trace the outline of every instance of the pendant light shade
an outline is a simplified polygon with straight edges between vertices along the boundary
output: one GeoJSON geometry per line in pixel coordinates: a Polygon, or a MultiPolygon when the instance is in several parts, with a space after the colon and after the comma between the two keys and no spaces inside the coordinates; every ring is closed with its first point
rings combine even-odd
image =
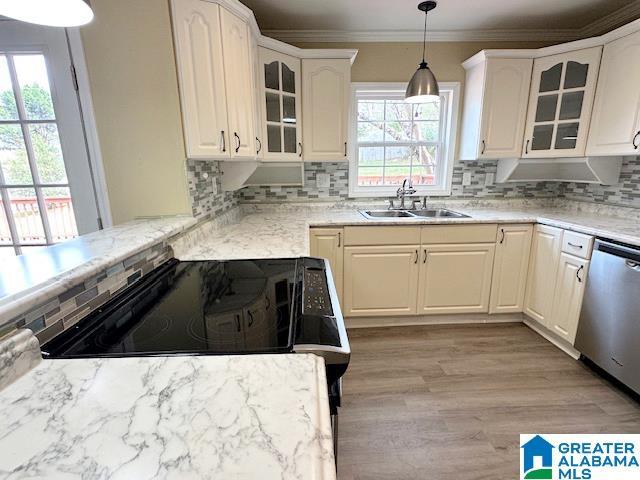
{"type": "Polygon", "coordinates": [[[87,0],[2,0],[0,3],[0,15],[25,22],[48,26],[63,27],[74,27],[83,25],[89,23],[93,18],[93,12],[87,0]]]}
{"type": "Polygon", "coordinates": [[[439,97],[439,89],[437,81],[433,73],[425,60],[426,38],[426,24],[427,12],[434,9],[438,4],[434,1],[426,1],[418,4],[418,9],[425,12],[425,22],[423,40],[423,56],[418,68],[408,84],[405,95],[405,101],[409,103],[423,103],[439,97]]]}

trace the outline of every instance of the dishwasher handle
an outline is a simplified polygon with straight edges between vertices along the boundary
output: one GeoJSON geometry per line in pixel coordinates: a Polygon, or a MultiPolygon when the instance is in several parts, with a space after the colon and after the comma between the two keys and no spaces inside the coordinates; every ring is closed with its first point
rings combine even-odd
{"type": "Polygon", "coordinates": [[[627,265],[629,268],[633,268],[630,263],[640,267],[640,249],[624,245],[598,239],[595,240],[594,249],[608,254],[627,259],[627,265]]]}

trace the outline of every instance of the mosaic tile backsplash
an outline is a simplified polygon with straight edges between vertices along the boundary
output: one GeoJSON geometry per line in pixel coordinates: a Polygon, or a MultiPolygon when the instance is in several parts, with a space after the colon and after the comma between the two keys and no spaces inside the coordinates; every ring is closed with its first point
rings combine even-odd
{"type": "MultiPolygon", "coordinates": [[[[267,186],[249,187],[240,190],[237,194],[240,202],[289,202],[349,199],[348,180],[348,163],[344,162],[336,163],[315,163],[305,164],[305,185],[301,187],[271,187],[267,186]],[[317,173],[328,173],[330,177],[330,187],[326,189],[319,189],[315,186],[317,173]]],[[[504,184],[489,186],[484,185],[486,173],[495,173],[497,169],[497,162],[484,161],[459,163],[454,166],[452,185],[452,198],[465,198],[474,197],[489,198],[552,197],[558,194],[559,184],[550,182],[504,184]],[[471,186],[462,186],[462,175],[467,171],[471,173],[471,186]]]]}
{"type": "Polygon", "coordinates": [[[7,322],[7,328],[27,328],[34,332],[41,344],[74,325],[80,320],[101,306],[124,288],[134,283],[144,275],[172,257],[172,253],[167,241],[146,249],[85,280],[81,283],[42,304],[35,306],[29,311],[7,322]]]}
{"type": "Polygon", "coordinates": [[[188,188],[191,201],[193,216],[199,219],[213,218],[229,210],[237,205],[238,196],[233,192],[223,192],[221,185],[221,172],[219,162],[192,160],[187,160],[187,176],[188,188]]]}

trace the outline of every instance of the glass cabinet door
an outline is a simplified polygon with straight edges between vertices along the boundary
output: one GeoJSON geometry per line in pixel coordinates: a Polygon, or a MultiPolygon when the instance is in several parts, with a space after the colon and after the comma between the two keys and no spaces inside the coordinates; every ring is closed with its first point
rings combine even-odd
{"type": "Polygon", "coordinates": [[[300,109],[299,100],[300,80],[299,76],[300,66],[300,60],[265,49],[261,54],[264,80],[263,100],[264,108],[266,148],[264,153],[265,159],[278,160],[300,160],[301,146],[299,135],[299,115],[300,109]]]}
{"type": "Polygon", "coordinates": [[[534,78],[530,103],[524,149],[524,156],[533,157],[556,156],[575,156],[584,154],[584,140],[587,134],[589,113],[595,91],[595,80],[601,48],[596,48],[538,59],[534,64],[534,78]]]}

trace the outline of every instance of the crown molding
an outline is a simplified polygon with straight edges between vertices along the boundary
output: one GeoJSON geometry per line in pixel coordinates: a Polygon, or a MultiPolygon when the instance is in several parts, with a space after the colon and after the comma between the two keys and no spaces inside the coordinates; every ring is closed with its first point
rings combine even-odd
{"type": "MultiPolygon", "coordinates": [[[[563,42],[572,41],[602,34],[633,20],[640,18],[640,0],[635,1],[579,29],[505,29],[483,30],[428,30],[427,38],[430,42],[491,41],[532,41],[563,42]]],[[[380,30],[356,31],[334,30],[277,30],[263,30],[262,34],[285,42],[304,43],[318,42],[335,43],[364,42],[422,42],[423,30],[398,31],[380,30]]]]}
{"type": "MultiPolygon", "coordinates": [[[[262,30],[263,35],[287,42],[325,42],[329,43],[354,42],[378,42],[382,43],[391,42],[422,42],[423,32],[418,30],[412,31],[374,31],[310,30],[262,30]]],[[[569,41],[579,38],[578,31],[569,29],[559,30],[515,29],[500,29],[498,30],[428,30],[427,35],[428,42],[485,41],[569,41]]]]}

